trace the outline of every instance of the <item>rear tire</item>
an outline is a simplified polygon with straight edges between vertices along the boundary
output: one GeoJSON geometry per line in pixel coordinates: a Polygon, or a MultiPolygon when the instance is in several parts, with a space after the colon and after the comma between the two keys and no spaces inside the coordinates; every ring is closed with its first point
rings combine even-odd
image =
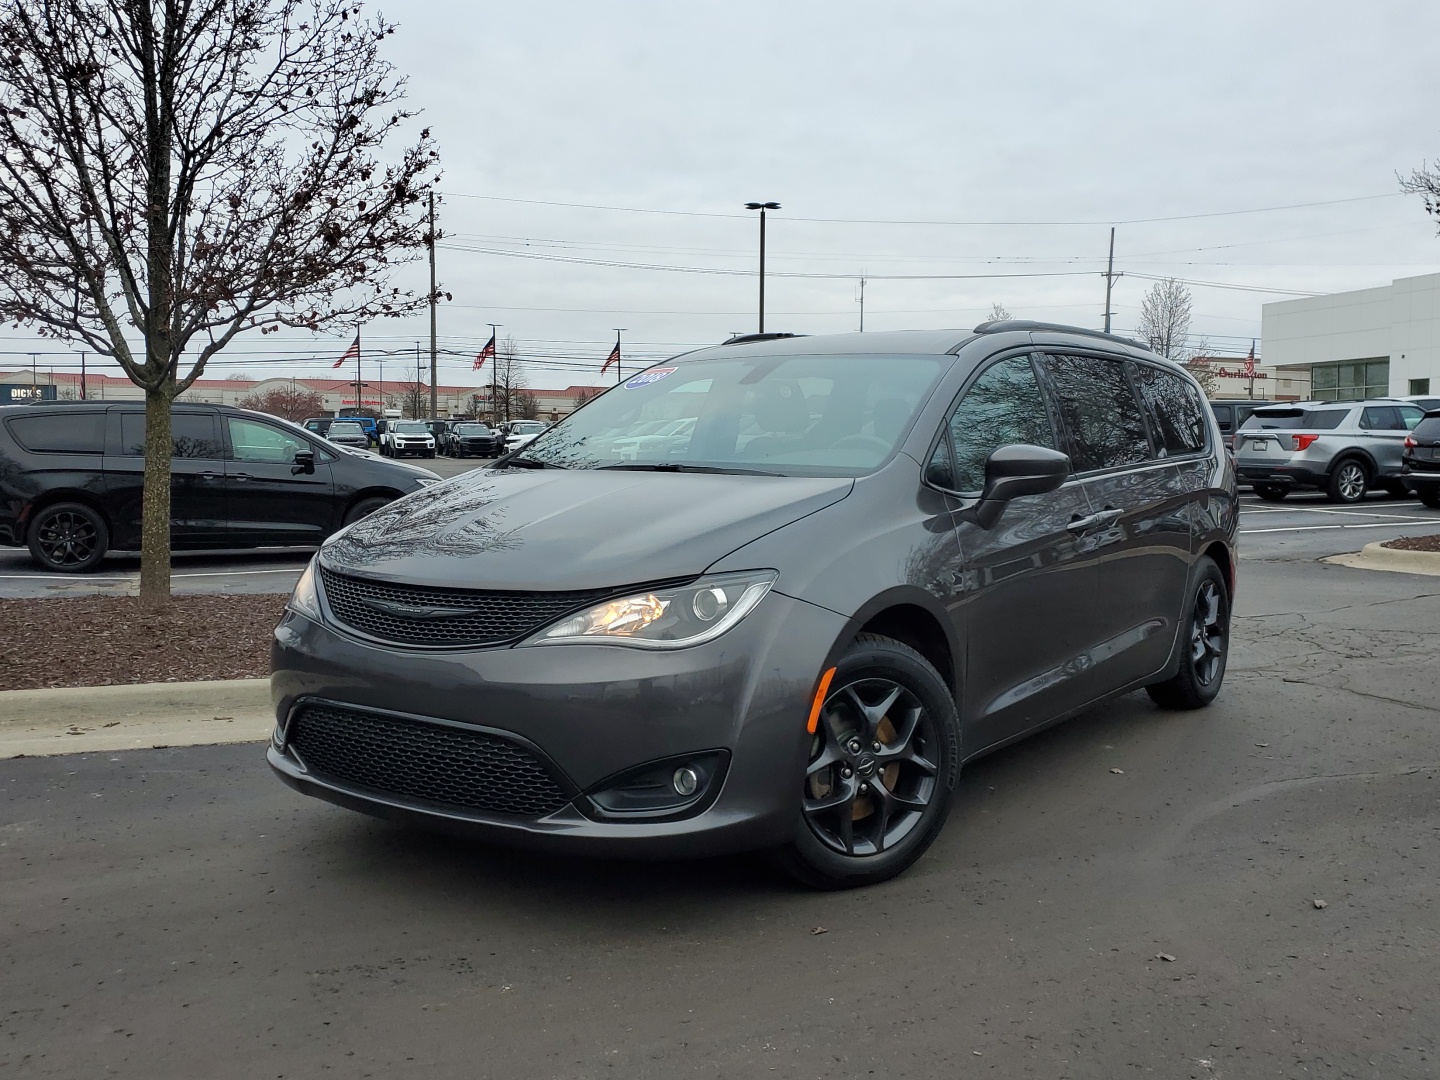
{"type": "Polygon", "coordinates": [[[1327,483],[1327,494],[1331,502],[1346,504],[1354,504],[1362,502],[1370,485],[1369,471],[1363,462],[1355,458],[1347,458],[1337,463],[1332,470],[1327,483]]]}
{"type": "Polygon", "coordinates": [[[83,573],[94,569],[100,562],[108,549],[109,538],[108,527],[103,517],[87,505],[71,502],[63,502],[46,506],[32,517],[27,533],[27,543],[32,556],[46,570],[63,573],[83,573]]]}
{"type": "Polygon", "coordinates": [[[1252,489],[1260,499],[1269,502],[1279,502],[1284,500],[1288,494],[1288,488],[1282,485],[1264,484],[1255,484],[1252,489]]]}
{"type": "Polygon", "coordinates": [[[371,497],[359,501],[346,513],[343,524],[347,526],[366,517],[390,503],[392,499],[384,497],[371,497]]]}
{"type": "Polygon", "coordinates": [[[813,888],[831,890],[870,885],[897,876],[918,860],[940,831],[948,813],[959,770],[959,722],[953,697],[942,676],[917,652],[898,640],[862,633],[838,663],[820,717],[805,775],[798,777],[793,839],[772,854],[785,873],[813,888]]]}
{"type": "Polygon", "coordinates": [[[1186,620],[1181,629],[1183,635],[1181,664],[1178,672],[1166,681],[1145,687],[1154,704],[1166,709],[1191,710],[1208,706],[1218,694],[1223,682],[1228,656],[1230,612],[1230,598],[1226,579],[1212,558],[1205,557],[1197,565],[1197,577],[1192,585],[1186,610],[1186,620]]]}
{"type": "Polygon", "coordinates": [[[1416,496],[1423,505],[1430,508],[1440,509],[1440,485],[1423,484],[1425,485],[1416,485],[1416,496]]]}

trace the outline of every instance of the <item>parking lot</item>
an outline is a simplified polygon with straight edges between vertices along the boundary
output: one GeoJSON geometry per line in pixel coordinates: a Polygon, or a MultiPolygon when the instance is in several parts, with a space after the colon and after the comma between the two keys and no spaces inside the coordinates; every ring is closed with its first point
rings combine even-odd
{"type": "MultiPolygon", "coordinates": [[[[0,873],[8,885],[0,1073],[36,1077],[474,1076],[479,1077],[721,1076],[1424,1077],[1435,1076],[1436,848],[1440,754],[1433,659],[1440,609],[1438,579],[1344,568],[1315,560],[1390,535],[1440,530],[1440,513],[1386,498],[1344,511],[1305,497],[1277,507],[1246,497],[1231,668],[1221,700],[1203,713],[1162,713],[1137,693],[969,767],[946,832],[912,873],[878,888],[836,895],[798,891],[749,858],[662,865],[561,860],[424,834],[302,799],[273,781],[255,744],[0,762],[0,873]]],[[[206,569],[210,589],[266,571],[270,589],[288,584],[278,556],[250,556],[206,569]]],[[[9,585],[26,573],[6,563],[9,585]]]]}

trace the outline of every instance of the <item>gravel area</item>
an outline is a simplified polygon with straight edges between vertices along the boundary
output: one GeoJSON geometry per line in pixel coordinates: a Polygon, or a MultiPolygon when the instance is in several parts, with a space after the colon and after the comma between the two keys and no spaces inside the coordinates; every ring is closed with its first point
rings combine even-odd
{"type": "Polygon", "coordinates": [[[1433,535],[1402,537],[1383,542],[1381,546],[1389,549],[1424,552],[1440,552],[1440,534],[1433,535]]]}
{"type": "Polygon", "coordinates": [[[0,600],[0,690],[267,677],[269,670],[270,636],[287,598],[283,595],[186,595],[173,597],[168,610],[157,614],[141,612],[136,597],[101,597],[0,600]]]}

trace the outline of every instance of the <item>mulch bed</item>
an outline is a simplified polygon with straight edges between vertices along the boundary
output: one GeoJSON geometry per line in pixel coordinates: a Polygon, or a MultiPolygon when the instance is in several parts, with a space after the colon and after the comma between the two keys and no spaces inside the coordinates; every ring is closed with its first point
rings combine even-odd
{"type": "Polygon", "coordinates": [[[257,595],[176,595],[163,613],[141,612],[136,597],[98,597],[0,600],[0,690],[268,677],[270,638],[287,598],[277,594],[257,595]]]}
{"type": "Polygon", "coordinates": [[[1440,533],[1435,535],[1403,537],[1381,543],[1383,547],[1397,550],[1427,552],[1440,552],[1440,533]]]}

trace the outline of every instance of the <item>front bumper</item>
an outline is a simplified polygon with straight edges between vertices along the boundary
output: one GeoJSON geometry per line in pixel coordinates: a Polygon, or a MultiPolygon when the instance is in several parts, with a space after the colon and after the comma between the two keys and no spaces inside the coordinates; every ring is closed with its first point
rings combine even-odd
{"type": "Polygon", "coordinates": [[[754,612],[728,633],[709,643],[675,651],[643,650],[610,645],[571,645],[432,651],[382,646],[288,611],[274,633],[271,686],[278,724],[266,757],[283,782],[307,794],[378,816],[406,819],[499,842],[554,850],[648,858],[700,856],[772,846],[790,837],[810,740],[805,727],[815,682],[843,628],[843,617],[772,591],[754,612]],[[340,704],[358,711],[387,712],[465,732],[494,734],[528,748],[558,782],[568,800],[557,810],[536,817],[483,811],[395,793],[378,784],[362,785],[313,769],[287,740],[286,724],[298,709],[316,701],[340,704]],[[607,814],[585,795],[641,763],[720,751],[729,764],[691,812],[626,816],[607,814]]]}

